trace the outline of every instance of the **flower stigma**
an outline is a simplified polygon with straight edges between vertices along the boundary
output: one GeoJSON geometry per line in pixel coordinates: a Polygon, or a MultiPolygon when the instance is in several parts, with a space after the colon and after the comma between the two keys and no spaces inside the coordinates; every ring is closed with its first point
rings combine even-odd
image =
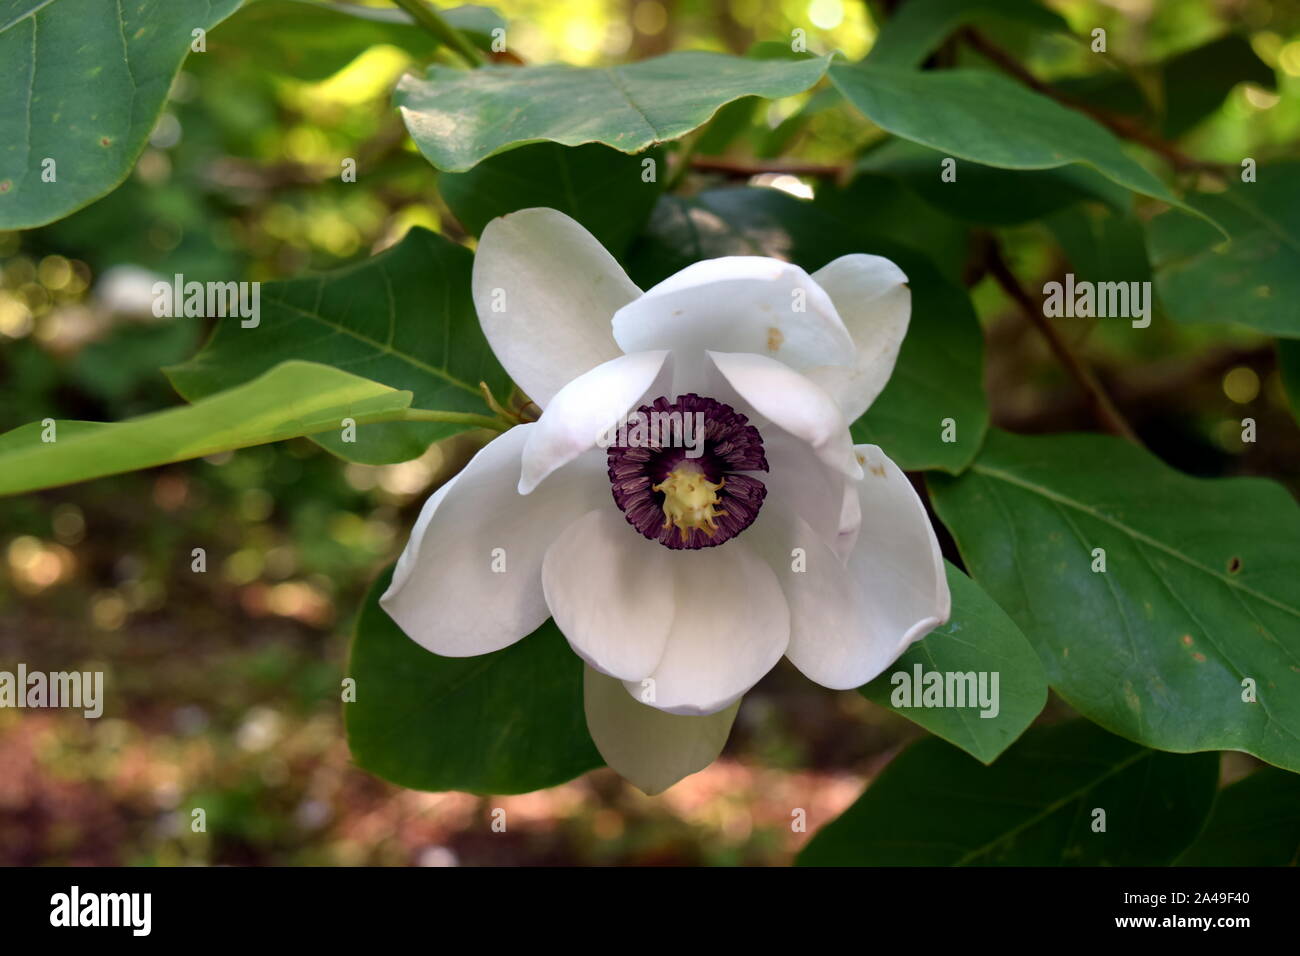
{"type": "Polygon", "coordinates": [[[698,528],[711,538],[717,533],[716,519],[727,513],[716,508],[720,501],[717,492],[725,486],[726,480],[724,475],[717,484],[710,482],[700,467],[692,462],[683,462],[671,471],[661,483],[651,486],[652,490],[664,494],[663,509],[666,518],[662,528],[676,527],[680,533],[680,541],[687,542],[689,530],[698,528]]]}

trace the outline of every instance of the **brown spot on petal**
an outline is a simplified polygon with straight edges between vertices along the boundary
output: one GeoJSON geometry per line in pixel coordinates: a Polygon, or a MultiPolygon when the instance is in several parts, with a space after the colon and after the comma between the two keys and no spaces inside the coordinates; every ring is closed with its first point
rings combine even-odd
{"type": "Polygon", "coordinates": [[[767,348],[771,351],[775,352],[779,350],[784,341],[784,334],[776,327],[769,327],[767,337],[767,348]]]}

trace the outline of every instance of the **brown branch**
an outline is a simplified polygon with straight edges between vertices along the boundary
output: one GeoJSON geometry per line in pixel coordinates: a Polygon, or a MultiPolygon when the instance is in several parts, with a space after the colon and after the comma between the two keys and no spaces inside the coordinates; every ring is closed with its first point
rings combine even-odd
{"type": "Polygon", "coordinates": [[[1132,427],[1120,412],[1093,373],[1075,353],[1056,327],[1045,316],[1041,307],[1023,287],[1006,262],[996,239],[990,238],[986,250],[988,271],[1008,295],[1019,307],[1025,316],[1040,332],[1057,358],[1083,391],[1099,424],[1110,433],[1124,438],[1140,446],[1141,442],[1132,427]]]}
{"type": "Polygon", "coordinates": [[[1008,52],[973,28],[966,28],[961,35],[966,42],[1005,72],[1023,84],[1069,108],[1085,113],[1120,137],[1139,144],[1158,154],[1179,172],[1196,171],[1222,172],[1225,165],[1189,157],[1172,144],[1147,129],[1134,118],[1106,110],[1067,94],[1038,79],[1008,52]]]}

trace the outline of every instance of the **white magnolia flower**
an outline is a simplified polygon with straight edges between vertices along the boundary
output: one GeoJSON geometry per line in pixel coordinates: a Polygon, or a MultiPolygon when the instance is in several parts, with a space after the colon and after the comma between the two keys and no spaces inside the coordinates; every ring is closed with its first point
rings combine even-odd
{"type": "Polygon", "coordinates": [[[731,257],[699,262],[642,293],[608,252],[575,221],[551,209],[528,209],[494,220],[483,232],[474,264],[473,293],[482,328],[502,365],[544,414],[497,437],[425,504],[381,604],[410,637],[436,654],[458,657],[496,652],[528,635],[551,617],[586,664],[585,703],[588,728],[607,763],[646,792],[656,793],[709,764],[721,752],[742,696],[785,655],[809,678],[832,689],[856,688],[881,673],[911,644],[948,619],[950,602],[940,551],[921,501],[900,469],[876,445],[853,445],[847,424],[863,413],[888,380],[910,317],[910,292],[900,268],[882,257],[858,254],[839,258],[813,274],[771,257],[731,257]],[[506,571],[493,570],[495,549],[504,549],[506,571]]]}

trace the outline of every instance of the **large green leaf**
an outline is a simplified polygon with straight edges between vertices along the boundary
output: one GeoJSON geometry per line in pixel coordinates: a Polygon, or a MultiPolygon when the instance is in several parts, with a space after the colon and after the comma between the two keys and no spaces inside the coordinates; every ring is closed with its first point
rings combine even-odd
{"type": "Polygon", "coordinates": [[[0,88],[4,91],[0,114],[0,229],[28,228],[57,220],[107,193],[126,178],[156,121],[171,84],[192,44],[192,30],[210,28],[233,12],[241,0],[0,0],[0,88]],[[52,183],[43,180],[46,159],[54,160],[52,183]]]}
{"type": "Polygon", "coordinates": [[[946,156],[1006,169],[1051,169],[1075,163],[1087,165],[1124,188],[1176,205],[1180,202],[1161,181],[1125,153],[1118,139],[1096,122],[1000,75],[980,70],[951,70],[924,72],[835,64],[828,74],[847,99],[877,125],[896,135],[942,152],[946,156]]]}
{"type": "Polygon", "coordinates": [[[975,223],[997,225],[1016,224],[1039,218],[1085,199],[1097,199],[1119,210],[1126,210],[1131,204],[1131,194],[1090,167],[1076,164],[1043,170],[1009,170],[968,162],[958,164],[955,181],[945,181],[940,177],[943,153],[906,140],[892,139],[863,156],[858,165],[858,169],[896,176],[929,203],[949,216],[975,223]]]}
{"type": "Polygon", "coordinates": [[[844,219],[823,208],[772,189],[737,188],[706,191],[689,200],[666,196],[656,208],[645,237],[630,254],[629,268],[633,278],[645,288],[699,259],[728,255],[764,255],[787,259],[812,272],[841,255],[862,252],[883,255],[898,263],[908,276],[913,295],[911,324],[890,382],[864,417],[852,426],[856,441],[879,444],[903,469],[960,471],[975,455],[987,427],[987,411],[982,384],[982,335],[965,291],[943,277],[928,259],[893,239],[864,231],[871,226],[870,210],[830,200],[844,219]],[[943,419],[952,417],[956,424],[956,442],[943,442],[943,419]]]}
{"type": "Polygon", "coordinates": [[[1267,767],[1254,772],[1242,780],[1226,788],[1219,794],[1209,820],[1200,836],[1176,861],[1181,866],[1300,866],[1300,775],[1267,767]]]}
{"type": "Polygon", "coordinates": [[[1152,219],[1148,226],[1147,245],[1156,274],[1156,286],[1163,305],[1174,319],[1186,322],[1239,322],[1279,336],[1300,337],[1300,233],[1300,162],[1292,161],[1258,168],[1256,183],[1231,182],[1225,192],[1189,197],[1189,203],[1222,224],[1232,238],[1228,243],[1203,221],[1174,209],[1152,219]]]}
{"type": "Polygon", "coordinates": [[[917,66],[947,37],[961,27],[974,23],[1012,23],[1047,32],[1069,33],[1069,26],[1060,15],[1029,0],[908,0],[886,22],[864,61],[874,66],[905,68],[917,66]]]}
{"type": "Polygon", "coordinates": [[[465,173],[443,173],[439,179],[440,193],[458,219],[471,233],[478,235],[491,219],[523,208],[548,207],[564,212],[579,222],[618,257],[643,227],[663,187],[662,154],[634,156],[597,144],[569,148],[553,143],[537,143],[490,157],[465,173]],[[647,183],[645,162],[653,162],[653,176],[647,183]]]}
{"type": "Polygon", "coordinates": [[[946,564],[947,579],[952,593],[953,611],[950,621],[907,650],[886,672],[859,690],[865,697],[906,717],[987,764],[1011,745],[1040,713],[1047,700],[1047,683],[1040,661],[1021,631],[979,586],[950,564],[946,564]],[[989,716],[984,716],[977,698],[966,697],[966,706],[911,706],[914,699],[905,692],[913,688],[918,696],[924,684],[915,680],[918,666],[921,673],[997,675],[998,684],[985,683],[997,708],[988,707],[989,716]],[[907,682],[894,676],[907,674],[907,682]]]}
{"type": "Polygon", "coordinates": [[[1218,754],[1174,755],[1149,750],[1108,734],[1083,720],[1032,729],[990,767],[937,739],[921,740],[895,759],[844,814],[820,830],[796,860],[801,865],[824,866],[849,865],[1111,865],[1134,866],[1167,864],[1194,839],[1210,809],[1217,780],[1218,754]],[[1093,830],[1098,810],[1104,811],[1104,833],[1093,830]]]}
{"type": "Polygon", "coordinates": [[[965,475],[953,481],[937,475],[930,485],[937,513],[951,531],[973,576],[1023,629],[1043,660],[1050,684],[1078,711],[1108,729],[1152,747],[1180,752],[1216,749],[1241,749],[1282,767],[1300,768],[1300,509],[1281,486],[1253,478],[1206,480],[1187,477],[1119,438],[1081,434],[1028,438],[992,430],[980,455],[965,475]],[[1092,571],[1097,548],[1104,549],[1106,571],[1092,571]],[[1253,682],[1255,702],[1244,701],[1246,678],[1253,682]]]}
{"type": "Polygon", "coordinates": [[[362,768],[402,786],[425,790],[460,790],[483,794],[521,793],[556,785],[603,764],[586,729],[583,699],[583,666],[552,621],[509,648],[479,657],[449,658],[432,654],[406,636],[377,603],[392,577],[389,570],[374,584],[358,618],[347,675],[356,681],[356,701],[344,704],[347,735],[353,758],[362,768]]]}
{"type": "Polygon", "coordinates": [[[409,74],[398,84],[396,100],[412,137],[431,164],[447,171],[463,171],[497,152],[532,142],[550,141],[569,146],[600,142],[630,154],[679,137],[706,123],[722,105],[745,96],[782,97],[805,91],[823,76],[830,57],[795,60],[759,60],[706,52],[676,52],[629,65],[595,68],[549,65],[525,67],[490,66],[471,71],[433,65],[423,79],[409,74]]]}
{"type": "MultiPolygon", "coordinates": [[[[338,366],[413,393],[416,407],[473,413],[486,411],[478,385],[484,380],[499,398],[506,394],[508,378],[493,355],[477,321],[470,290],[471,253],[442,237],[417,227],[393,248],[358,264],[326,274],[265,284],[262,288],[260,325],[245,329],[237,317],[219,320],[207,345],[189,361],[165,370],[176,390],[192,401],[249,379],[283,360],[294,358],[338,366]]],[[[377,465],[416,458],[431,444],[468,426],[448,423],[403,423],[367,428],[354,444],[342,443],[333,435],[318,439],[328,449],[349,459],[377,465]]]]}
{"type": "Polygon", "coordinates": [[[56,422],[52,441],[44,441],[48,429],[38,421],[0,435],[0,496],[65,484],[329,430],[342,432],[344,418],[352,418],[357,426],[400,417],[411,403],[411,395],[332,367],[297,361],[283,363],[252,381],[198,402],[119,423],[56,422]]]}
{"type": "MultiPolygon", "coordinates": [[[[339,71],[371,47],[382,44],[396,47],[418,57],[428,56],[439,43],[400,9],[306,0],[257,0],[246,3],[240,13],[214,32],[213,40],[228,50],[256,61],[260,66],[310,81],[322,80],[339,71]]],[[[482,48],[489,44],[492,29],[506,27],[502,16],[487,6],[465,5],[439,11],[448,22],[482,48]]]]}

